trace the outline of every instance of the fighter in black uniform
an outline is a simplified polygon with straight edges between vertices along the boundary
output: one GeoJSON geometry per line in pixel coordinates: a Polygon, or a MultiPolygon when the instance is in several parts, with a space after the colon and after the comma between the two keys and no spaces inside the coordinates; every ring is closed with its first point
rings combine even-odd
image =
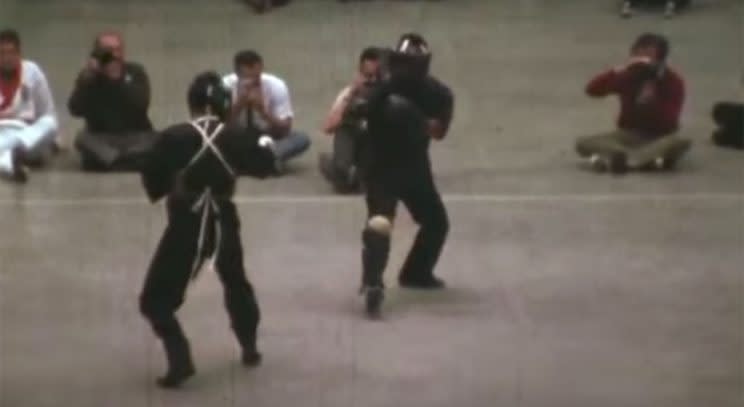
{"type": "Polygon", "coordinates": [[[453,113],[454,98],[449,88],[428,74],[431,57],[426,41],[419,34],[404,34],[395,49],[390,52],[387,61],[389,77],[367,94],[367,103],[357,107],[367,119],[368,134],[360,144],[360,166],[366,187],[366,201],[368,209],[368,219],[362,233],[363,247],[362,260],[363,266],[362,291],[366,296],[366,309],[370,317],[378,317],[383,296],[383,273],[388,261],[392,229],[398,200],[404,204],[420,227],[411,250],[399,275],[399,283],[404,287],[430,289],[444,288],[444,282],[434,276],[433,271],[445,242],[449,226],[446,210],[434,183],[428,151],[431,138],[441,140],[447,134],[453,113]]]}
{"type": "Polygon", "coordinates": [[[259,319],[259,310],[251,285],[246,278],[243,263],[239,217],[235,206],[231,199],[235,189],[235,178],[238,171],[260,177],[268,176],[273,169],[273,155],[269,148],[260,147],[255,133],[229,127],[223,123],[230,108],[230,95],[222,86],[221,78],[215,73],[207,72],[197,76],[188,91],[188,104],[192,117],[192,121],[171,126],[162,133],[142,174],[143,182],[149,197],[154,203],[167,195],[168,224],[150,266],[140,299],[141,312],[150,322],[155,333],[163,342],[168,362],[168,372],[156,382],[163,387],[176,387],[195,373],[188,342],[174,314],[183,302],[189,281],[194,279],[206,259],[211,258],[224,288],[225,302],[233,330],[242,349],[242,362],[247,365],[257,365],[261,357],[256,348],[256,332],[259,319]]]}

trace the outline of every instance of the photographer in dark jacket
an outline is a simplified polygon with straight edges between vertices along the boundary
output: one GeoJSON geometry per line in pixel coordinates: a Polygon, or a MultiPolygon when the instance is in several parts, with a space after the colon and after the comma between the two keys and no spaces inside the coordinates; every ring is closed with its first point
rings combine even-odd
{"type": "Polygon", "coordinates": [[[123,40],[119,34],[107,31],[96,38],[90,57],[86,66],[78,76],[75,87],[68,101],[68,108],[72,116],[85,119],[86,128],[78,134],[75,144],[81,156],[82,164],[85,170],[138,170],[145,156],[155,141],[152,124],[147,114],[150,102],[150,86],[148,77],[142,65],[125,61],[123,40]]]}
{"type": "Polygon", "coordinates": [[[404,34],[395,49],[389,53],[387,64],[389,76],[369,91],[366,106],[353,108],[365,110],[367,133],[359,142],[359,164],[366,189],[367,221],[362,233],[363,251],[362,293],[366,296],[366,312],[373,319],[379,315],[384,290],[383,273],[387,265],[397,202],[402,202],[420,227],[412,247],[399,275],[399,284],[406,288],[439,289],[445,285],[433,272],[444,245],[449,228],[447,212],[434,182],[428,150],[431,139],[440,140],[446,136],[453,114],[454,98],[449,88],[428,74],[431,56],[427,43],[419,34],[404,34]]]}

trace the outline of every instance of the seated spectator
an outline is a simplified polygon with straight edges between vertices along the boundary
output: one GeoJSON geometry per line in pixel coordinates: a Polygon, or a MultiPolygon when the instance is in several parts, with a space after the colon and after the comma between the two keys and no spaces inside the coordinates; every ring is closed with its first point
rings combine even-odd
{"type": "Polygon", "coordinates": [[[287,161],[305,152],[310,147],[310,140],[307,134],[293,129],[293,110],[289,91],[287,86],[283,80],[274,75],[263,72],[263,59],[256,51],[248,50],[237,53],[234,58],[234,73],[223,76],[223,83],[231,91],[234,102],[231,117],[231,121],[241,126],[249,128],[253,127],[273,140],[277,173],[281,173],[287,161]]]}
{"type": "Polygon", "coordinates": [[[139,169],[147,153],[153,146],[156,138],[148,113],[150,101],[150,86],[148,77],[143,67],[139,64],[126,61],[123,40],[119,34],[107,31],[96,38],[89,60],[78,76],[74,89],[68,101],[68,107],[72,116],[85,119],[85,128],[78,135],[75,141],[75,145],[81,156],[83,170],[96,171],[135,171],[139,169]]]}
{"type": "Polygon", "coordinates": [[[36,63],[21,58],[21,42],[19,34],[13,30],[1,30],[0,35],[0,175],[17,182],[26,182],[28,175],[26,168],[29,155],[46,145],[53,145],[58,129],[58,123],[53,100],[45,74],[36,63]]]}
{"type": "Polygon", "coordinates": [[[680,75],[666,64],[669,47],[668,40],[659,34],[642,34],[632,46],[630,61],[622,66],[603,72],[589,82],[586,89],[588,95],[595,98],[618,95],[621,105],[617,130],[598,135],[580,138],[575,145],[580,156],[588,158],[595,169],[603,170],[609,169],[619,174],[629,169],[672,169],[690,147],[691,142],[676,135],[685,95],[684,83],[680,75]]]}
{"type": "Polygon", "coordinates": [[[634,15],[635,10],[639,5],[658,6],[664,5],[664,16],[667,18],[672,18],[680,10],[690,5],[691,0],[624,0],[622,4],[621,17],[628,18],[634,15]]]}
{"type": "Polygon", "coordinates": [[[744,149],[744,104],[740,103],[726,102],[716,103],[713,109],[713,119],[718,127],[713,134],[713,141],[717,146],[744,149]]]}
{"type": "Polygon", "coordinates": [[[358,72],[352,83],[340,91],[326,118],[323,129],[326,134],[333,136],[333,148],[332,153],[321,153],[319,157],[319,164],[321,172],[338,192],[355,192],[359,190],[359,177],[355,166],[356,158],[355,154],[357,139],[364,132],[364,127],[358,118],[350,117],[347,113],[347,108],[352,100],[369,85],[380,79],[381,49],[371,47],[363,50],[359,58],[358,72]]]}

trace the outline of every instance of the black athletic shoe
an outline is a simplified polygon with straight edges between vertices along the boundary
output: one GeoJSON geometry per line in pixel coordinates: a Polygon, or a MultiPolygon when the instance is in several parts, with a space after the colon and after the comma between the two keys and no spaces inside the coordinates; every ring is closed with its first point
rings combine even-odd
{"type": "Polygon", "coordinates": [[[169,389],[172,388],[178,388],[184,382],[189,378],[195,374],[195,369],[193,365],[188,365],[176,369],[172,369],[168,371],[166,375],[157,379],[156,382],[158,386],[169,389]]]}
{"type": "Polygon", "coordinates": [[[158,386],[169,389],[178,387],[189,378],[195,374],[195,370],[188,343],[185,339],[173,339],[164,343],[165,350],[168,363],[168,370],[165,376],[160,377],[156,381],[158,386]]]}
{"type": "Polygon", "coordinates": [[[366,287],[363,289],[365,296],[365,309],[367,316],[371,319],[379,319],[381,314],[381,307],[384,297],[384,289],[381,287],[366,287]]]}
{"type": "Polygon", "coordinates": [[[421,279],[409,279],[404,277],[399,279],[399,283],[401,287],[413,289],[420,289],[433,290],[442,289],[446,287],[444,281],[436,277],[432,276],[432,277],[421,279]]]}
{"type": "Polygon", "coordinates": [[[243,365],[247,367],[255,367],[260,365],[262,361],[262,356],[259,352],[255,351],[249,351],[251,352],[244,351],[241,360],[243,365]]]}

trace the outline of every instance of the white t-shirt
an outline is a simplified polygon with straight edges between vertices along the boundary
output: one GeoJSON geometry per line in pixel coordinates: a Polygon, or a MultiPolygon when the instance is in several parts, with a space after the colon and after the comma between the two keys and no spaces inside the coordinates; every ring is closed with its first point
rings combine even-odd
{"type": "MultiPolygon", "coordinates": [[[[4,110],[0,111],[0,120],[20,120],[28,122],[35,122],[43,117],[49,117],[56,122],[56,115],[54,101],[46,78],[42,70],[36,63],[27,60],[23,60],[21,66],[21,82],[19,88],[15,93],[12,101],[4,110]]],[[[2,94],[0,94],[0,106],[2,103],[2,94]]]]}
{"type": "MultiPolygon", "coordinates": [[[[273,116],[280,120],[291,118],[294,116],[291,100],[288,88],[285,82],[276,76],[268,73],[262,73],[260,78],[262,91],[266,110],[273,116]]],[[[237,74],[234,73],[223,76],[223,85],[230,90],[233,98],[235,101],[238,95],[239,81],[237,74]]],[[[262,130],[268,130],[268,124],[262,118],[257,115],[252,115],[255,126],[262,130]]],[[[251,115],[246,110],[240,113],[240,121],[245,123],[251,115]]]]}

